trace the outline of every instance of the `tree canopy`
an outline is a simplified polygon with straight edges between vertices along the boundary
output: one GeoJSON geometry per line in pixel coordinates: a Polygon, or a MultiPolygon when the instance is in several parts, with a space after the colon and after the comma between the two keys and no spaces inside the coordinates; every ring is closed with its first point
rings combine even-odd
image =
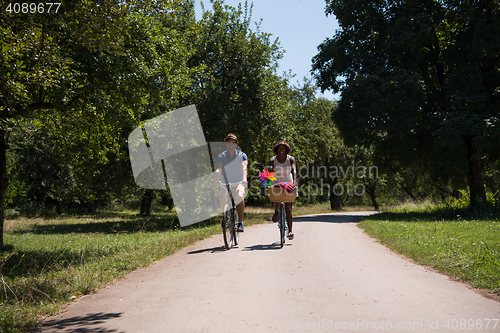
{"type": "Polygon", "coordinates": [[[111,160],[116,161],[126,156],[123,139],[131,129],[141,123],[141,114],[151,112],[151,101],[168,101],[171,108],[188,84],[191,70],[184,65],[188,56],[187,45],[181,35],[163,23],[171,17],[178,4],[170,1],[143,1],[125,2],[110,0],[97,3],[83,0],[62,4],[57,11],[26,15],[2,10],[0,16],[0,115],[2,121],[0,125],[0,234],[3,229],[3,203],[8,184],[6,157],[10,134],[18,140],[10,144],[26,158],[21,162],[36,161],[23,171],[23,182],[47,190],[47,195],[55,200],[65,197],[92,205],[96,199],[103,167],[111,160]],[[52,162],[61,167],[60,171],[46,172],[52,162]],[[43,175],[49,176],[40,183],[31,181],[43,175]],[[50,185],[59,184],[56,194],[50,185]],[[56,159],[48,162],[49,155],[56,159]]]}
{"type": "Polygon", "coordinates": [[[389,159],[407,165],[420,158],[432,161],[435,174],[446,174],[450,177],[458,172],[466,176],[470,192],[471,204],[486,200],[483,176],[483,157],[499,152],[500,118],[499,90],[500,86],[500,41],[497,37],[500,33],[500,1],[414,0],[404,1],[348,0],[340,1],[326,0],[326,13],[337,17],[340,27],[336,34],[321,44],[313,61],[313,70],[320,88],[342,93],[341,101],[334,115],[335,120],[348,143],[372,145],[389,159]]]}

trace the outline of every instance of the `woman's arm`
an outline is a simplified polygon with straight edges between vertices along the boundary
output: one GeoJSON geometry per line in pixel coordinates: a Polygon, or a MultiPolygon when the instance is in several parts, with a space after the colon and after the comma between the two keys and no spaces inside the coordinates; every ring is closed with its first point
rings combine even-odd
{"type": "Polygon", "coordinates": [[[246,187],[248,187],[247,175],[247,171],[248,161],[246,160],[242,162],[243,176],[243,182],[246,187]]]}
{"type": "Polygon", "coordinates": [[[269,164],[269,169],[268,167],[269,172],[273,172],[275,171],[274,168],[274,157],[272,157],[271,159],[270,157],[269,164]]]}
{"type": "Polygon", "coordinates": [[[293,182],[296,186],[298,185],[296,175],[296,164],[295,160],[293,156],[290,156],[291,171],[292,175],[293,182]]]}

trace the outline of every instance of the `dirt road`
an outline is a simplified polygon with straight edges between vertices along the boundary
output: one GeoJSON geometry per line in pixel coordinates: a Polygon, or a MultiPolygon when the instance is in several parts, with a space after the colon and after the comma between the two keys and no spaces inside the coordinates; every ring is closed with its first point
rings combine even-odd
{"type": "Polygon", "coordinates": [[[364,213],[347,213],[294,218],[295,239],[287,242],[283,248],[278,247],[279,231],[276,224],[269,223],[247,227],[241,237],[239,246],[228,251],[223,250],[222,235],[215,235],[147,268],[136,271],[108,288],[86,297],[69,306],[63,314],[47,320],[41,332],[231,332],[393,332],[500,332],[500,303],[486,298],[444,275],[432,272],[393,253],[366,235],[355,224],[364,213]]]}

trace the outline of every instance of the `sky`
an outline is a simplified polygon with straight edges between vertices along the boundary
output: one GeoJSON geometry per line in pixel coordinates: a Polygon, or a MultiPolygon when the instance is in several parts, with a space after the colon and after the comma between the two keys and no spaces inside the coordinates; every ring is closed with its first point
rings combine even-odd
{"type": "MultiPolygon", "coordinates": [[[[249,4],[253,2],[252,21],[257,23],[262,19],[260,28],[261,32],[272,33],[272,40],[279,38],[280,44],[285,51],[284,57],[279,62],[280,66],[279,73],[291,71],[295,76],[290,81],[291,85],[302,86],[304,77],[311,78],[312,59],[318,52],[317,47],[327,38],[331,38],[339,27],[335,16],[325,16],[324,8],[326,4],[324,0],[249,0],[249,4]]],[[[324,97],[330,99],[338,99],[336,95],[328,91],[323,94],[318,90],[317,97],[324,97]]],[[[225,0],[225,4],[237,7],[240,2],[244,3],[244,0],[225,0]]],[[[200,0],[198,0],[196,8],[197,18],[201,13],[200,0]]],[[[209,0],[203,0],[205,9],[211,9],[209,0]]],[[[255,30],[255,25],[251,26],[255,30]]]]}

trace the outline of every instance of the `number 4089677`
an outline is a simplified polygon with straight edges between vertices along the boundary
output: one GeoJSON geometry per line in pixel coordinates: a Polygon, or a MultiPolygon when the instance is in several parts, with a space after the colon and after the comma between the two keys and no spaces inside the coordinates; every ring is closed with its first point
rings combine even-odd
{"type": "Polygon", "coordinates": [[[6,11],[10,13],[19,14],[49,13],[53,12],[57,13],[62,3],[38,3],[40,4],[34,3],[9,3],[6,8],[6,11]]]}

